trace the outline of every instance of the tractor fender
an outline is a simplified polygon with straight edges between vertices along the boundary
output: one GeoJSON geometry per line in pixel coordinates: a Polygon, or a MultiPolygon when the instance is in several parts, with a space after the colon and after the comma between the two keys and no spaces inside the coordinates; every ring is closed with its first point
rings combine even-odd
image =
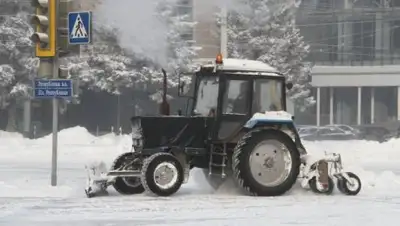
{"type": "Polygon", "coordinates": [[[257,128],[270,129],[284,133],[287,136],[291,138],[291,139],[296,145],[299,149],[301,153],[306,153],[305,149],[301,143],[294,121],[293,122],[294,117],[290,113],[283,111],[268,111],[264,113],[256,113],[245,123],[244,128],[245,130],[249,131],[257,128]]]}
{"type": "Polygon", "coordinates": [[[262,131],[267,132],[279,134],[283,136],[288,138],[295,144],[294,140],[289,131],[282,130],[278,128],[276,128],[269,126],[257,125],[259,126],[253,127],[252,131],[257,130],[264,130],[262,131]]]}
{"type": "Polygon", "coordinates": [[[270,111],[272,112],[258,113],[254,114],[252,118],[251,118],[245,123],[244,128],[247,130],[252,130],[252,129],[261,127],[270,128],[277,130],[283,131],[286,134],[293,140],[298,135],[295,126],[293,119],[293,117],[291,114],[284,111],[270,111]]]}
{"type": "Polygon", "coordinates": [[[289,113],[284,111],[268,111],[264,113],[256,113],[245,123],[244,127],[248,129],[252,129],[255,127],[262,126],[266,126],[283,125],[294,126],[293,116],[289,113]]]}

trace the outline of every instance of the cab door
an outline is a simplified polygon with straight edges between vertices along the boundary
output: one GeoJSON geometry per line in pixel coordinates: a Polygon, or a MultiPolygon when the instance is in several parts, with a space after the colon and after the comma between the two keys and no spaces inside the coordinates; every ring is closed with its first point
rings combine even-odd
{"type": "Polygon", "coordinates": [[[230,140],[234,134],[237,134],[243,127],[243,126],[251,116],[251,105],[253,81],[245,77],[241,76],[235,76],[230,75],[228,80],[227,76],[226,78],[222,77],[221,82],[220,92],[219,99],[219,107],[217,117],[217,128],[216,140],[230,140]]]}

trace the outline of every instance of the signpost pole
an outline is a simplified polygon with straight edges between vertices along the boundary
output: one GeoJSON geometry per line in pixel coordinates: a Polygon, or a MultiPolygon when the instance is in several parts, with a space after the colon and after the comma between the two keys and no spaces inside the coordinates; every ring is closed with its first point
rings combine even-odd
{"type": "MultiPolygon", "coordinates": [[[[51,167],[51,186],[57,186],[57,168],[58,136],[58,100],[56,96],[53,98],[53,102],[52,127],[52,157],[51,162],[52,160],[51,167]]],[[[58,52],[57,49],[55,55],[53,58],[53,77],[54,79],[58,79],[59,65],[58,58],[58,52]]],[[[58,0],[56,0],[56,15],[58,15],[58,0]]],[[[56,28],[58,26],[57,21],[55,21],[56,25],[55,24],[56,28]]],[[[56,45],[57,47],[57,42],[56,45]]]]}
{"type": "Polygon", "coordinates": [[[40,58],[40,63],[38,75],[39,78],[34,80],[34,94],[35,98],[48,99],[52,99],[53,110],[52,119],[52,141],[51,164],[51,186],[57,186],[57,170],[59,110],[59,98],[73,98],[73,82],[70,78],[68,68],[63,70],[59,64],[59,58],[68,54],[73,50],[72,45],[86,45],[91,43],[92,21],[91,11],[75,12],[70,12],[70,9],[73,4],[71,0],[32,0],[37,13],[32,17],[34,22],[35,32],[31,37],[36,46],[35,50],[36,56],[40,58]]]}
{"type": "MultiPolygon", "coordinates": [[[[65,78],[62,70],[61,77],[59,73],[60,69],[59,60],[60,54],[57,48],[51,62],[52,70],[52,79],[39,80],[35,81],[35,98],[52,98],[53,111],[52,118],[52,147],[51,170],[51,186],[57,186],[57,171],[58,137],[59,98],[71,98],[73,95],[73,84],[71,79],[60,79],[60,77],[65,78]]],[[[68,12],[68,45],[83,45],[91,43],[91,27],[92,23],[91,12],[68,12]]],[[[58,18],[60,10],[59,6],[60,0],[54,0],[56,4],[55,11],[56,18],[58,18]]],[[[54,26],[58,28],[58,20],[56,20],[54,26]]],[[[58,39],[55,39],[56,45],[60,44],[58,39]]],[[[56,34],[59,34],[57,29],[56,34]]]]}
{"type": "MultiPolygon", "coordinates": [[[[55,98],[54,96],[52,105],[53,105],[52,127],[52,154],[51,175],[51,185],[53,186],[57,186],[57,167],[58,137],[58,114],[59,116],[58,107],[58,100],[56,96],[55,98]]],[[[54,79],[58,79],[58,56],[54,56],[53,67],[53,75],[54,79]]]]}

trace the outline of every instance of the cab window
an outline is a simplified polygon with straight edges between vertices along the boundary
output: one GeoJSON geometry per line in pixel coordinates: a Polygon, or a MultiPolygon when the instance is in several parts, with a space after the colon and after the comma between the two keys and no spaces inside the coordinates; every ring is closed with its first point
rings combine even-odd
{"type": "Polygon", "coordinates": [[[206,76],[199,79],[199,85],[196,98],[196,102],[194,110],[194,114],[205,116],[209,116],[215,114],[217,107],[218,100],[219,80],[217,76],[206,76]]]}
{"type": "Polygon", "coordinates": [[[253,108],[253,112],[257,112],[274,111],[279,111],[284,110],[283,93],[283,83],[281,80],[267,79],[256,79],[254,82],[254,89],[253,108]]]}
{"type": "Polygon", "coordinates": [[[247,113],[249,108],[248,97],[249,81],[241,80],[228,80],[226,84],[226,89],[223,100],[222,113],[225,114],[235,114],[246,115],[247,113]]]}

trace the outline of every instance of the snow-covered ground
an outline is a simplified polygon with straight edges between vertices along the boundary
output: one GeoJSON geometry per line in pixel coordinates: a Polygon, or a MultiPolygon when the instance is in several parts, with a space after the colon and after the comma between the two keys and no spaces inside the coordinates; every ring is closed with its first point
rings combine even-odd
{"type": "Polygon", "coordinates": [[[286,225],[338,225],[342,226],[367,225],[374,226],[378,225],[393,226],[398,225],[397,219],[400,212],[400,140],[394,140],[381,144],[375,142],[357,141],[335,142],[319,142],[305,143],[310,153],[320,154],[325,151],[342,153],[346,168],[358,174],[363,182],[363,188],[360,194],[354,197],[343,196],[337,192],[332,196],[316,195],[297,186],[284,196],[268,198],[243,196],[232,192],[223,192],[213,193],[205,183],[202,173],[194,169],[190,181],[174,196],[165,198],[151,197],[145,195],[129,196],[121,196],[110,188],[110,196],[87,199],[84,194],[85,176],[84,165],[95,161],[103,161],[110,164],[117,155],[130,149],[130,136],[116,136],[111,134],[100,137],[91,136],[84,128],[77,127],[61,131],[59,135],[59,162],[58,187],[50,187],[51,136],[35,140],[24,139],[19,135],[0,131],[0,225],[30,225],[75,225],[124,225],[213,225],[286,225]]]}

